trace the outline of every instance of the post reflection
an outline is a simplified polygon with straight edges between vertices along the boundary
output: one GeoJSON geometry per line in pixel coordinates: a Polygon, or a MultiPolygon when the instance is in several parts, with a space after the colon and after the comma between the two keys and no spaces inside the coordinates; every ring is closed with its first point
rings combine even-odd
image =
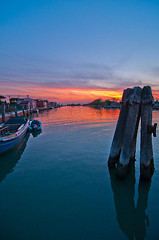
{"type": "Polygon", "coordinates": [[[0,158],[0,182],[2,182],[8,174],[15,170],[14,169],[14,168],[21,157],[25,149],[27,142],[29,138],[30,134],[28,131],[25,136],[21,142],[15,147],[10,151],[1,155],[0,158]]]}
{"type": "Polygon", "coordinates": [[[151,185],[151,180],[147,181],[143,181],[141,178],[139,183],[138,190],[138,198],[136,210],[135,229],[135,234],[136,240],[144,239],[146,236],[146,225],[149,226],[149,219],[147,214],[146,216],[146,210],[148,206],[148,195],[151,185]]]}
{"type": "Polygon", "coordinates": [[[127,238],[131,240],[135,239],[137,240],[141,240],[145,239],[146,235],[146,225],[149,226],[149,222],[148,217],[145,212],[146,212],[148,200],[148,194],[150,189],[151,183],[151,182],[144,181],[140,178],[138,189],[138,198],[136,208],[135,205],[134,199],[135,191],[135,165],[134,162],[126,180],[124,179],[119,179],[116,175],[116,169],[109,169],[112,190],[114,195],[114,201],[116,213],[117,220],[121,230],[125,234],[127,238]]]}

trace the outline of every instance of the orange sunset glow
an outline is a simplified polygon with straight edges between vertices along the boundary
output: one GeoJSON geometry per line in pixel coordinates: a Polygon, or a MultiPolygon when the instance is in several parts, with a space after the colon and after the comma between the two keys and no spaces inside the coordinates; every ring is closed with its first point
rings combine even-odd
{"type": "MultiPolygon", "coordinates": [[[[115,99],[120,101],[122,97],[123,91],[125,89],[113,89],[91,88],[75,88],[71,87],[69,88],[65,87],[61,87],[61,88],[36,85],[29,86],[29,85],[25,86],[14,84],[15,85],[3,86],[3,92],[2,94],[6,96],[24,96],[28,95],[33,98],[47,99],[51,101],[56,101],[60,103],[66,104],[67,103],[87,103],[99,98],[103,99],[102,100],[115,98],[115,99]]],[[[155,100],[159,99],[159,91],[152,88],[152,92],[155,100]]]]}
{"type": "Polygon", "coordinates": [[[114,99],[121,100],[123,90],[116,90],[118,91],[112,90],[92,89],[77,89],[79,88],[73,89],[65,88],[61,88],[39,87],[35,86],[37,87],[27,87],[25,90],[22,86],[17,89],[12,89],[12,91],[3,91],[4,96],[5,95],[17,95],[17,96],[21,95],[25,95],[29,94],[31,97],[51,100],[55,100],[61,103],[86,103],[94,100],[98,98],[105,99],[116,98],[114,99]]]}

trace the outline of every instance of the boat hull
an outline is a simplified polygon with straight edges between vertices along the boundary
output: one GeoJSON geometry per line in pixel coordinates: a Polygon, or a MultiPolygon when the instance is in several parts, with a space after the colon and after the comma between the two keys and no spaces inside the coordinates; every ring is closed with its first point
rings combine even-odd
{"type": "Polygon", "coordinates": [[[0,154],[2,154],[10,150],[16,146],[16,145],[20,143],[20,142],[24,137],[28,129],[29,123],[29,119],[27,122],[21,130],[12,135],[7,137],[7,138],[0,139],[0,154]]]}

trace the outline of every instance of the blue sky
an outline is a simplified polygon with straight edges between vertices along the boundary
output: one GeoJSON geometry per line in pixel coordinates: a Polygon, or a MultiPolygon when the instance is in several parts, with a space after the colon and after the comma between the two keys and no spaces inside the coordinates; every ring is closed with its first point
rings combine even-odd
{"type": "Polygon", "coordinates": [[[38,92],[30,90],[36,87],[53,89],[59,88],[104,89],[118,90],[137,85],[142,86],[149,84],[155,91],[159,91],[159,1],[147,0],[132,1],[116,0],[107,1],[101,0],[35,0],[0,0],[0,74],[1,94],[19,94],[28,92],[32,95],[38,96],[38,92]]]}

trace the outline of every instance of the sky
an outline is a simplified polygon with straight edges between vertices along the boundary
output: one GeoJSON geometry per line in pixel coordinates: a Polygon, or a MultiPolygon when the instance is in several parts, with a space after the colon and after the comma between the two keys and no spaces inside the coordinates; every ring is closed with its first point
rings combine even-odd
{"type": "Polygon", "coordinates": [[[0,0],[0,95],[11,96],[24,96],[28,95],[34,98],[46,99],[63,103],[86,103],[98,98],[106,99],[114,97],[121,98],[123,90],[129,87],[150,85],[152,87],[154,98],[159,100],[159,1],[155,0],[44,0],[0,0]]]}

